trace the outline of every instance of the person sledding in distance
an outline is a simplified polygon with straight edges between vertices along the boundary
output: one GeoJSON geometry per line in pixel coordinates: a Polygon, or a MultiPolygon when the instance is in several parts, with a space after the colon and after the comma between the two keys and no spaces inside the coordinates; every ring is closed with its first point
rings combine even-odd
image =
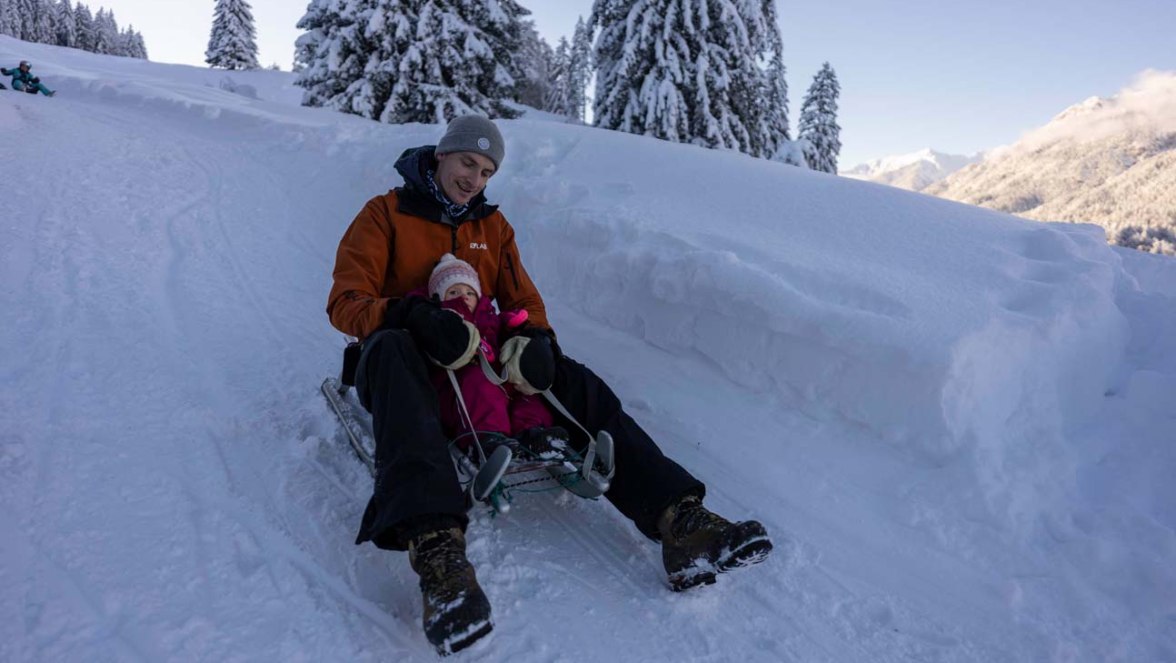
{"type": "Polygon", "coordinates": [[[39,78],[31,75],[31,65],[28,61],[22,60],[17,67],[12,69],[0,68],[0,75],[8,76],[12,77],[11,84],[14,90],[34,93],[39,92],[47,96],[51,97],[55,95],[55,91],[49,90],[45,85],[41,83],[39,78]]]}
{"type": "Polygon", "coordinates": [[[430,378],[430,365],[459,369],[471,361],[478,346],[477,328],[430,298],[409,294],[425,286],[440,258],[449,252],[469,263],[478,274],[483,296],[494,298],[501,310],[527,310],[528,320],[503,339],[501,355],[516,389],[527,394],[550,390],[573,418],[590,431],[608,431],[614,442],[615,473],[605,497],[646,536],[661,543],[663,562],[671,588],[678,591],[714,582],[716,574],[763,560],[773,547],[762,524],[755,521],[731,522],[704,508],[705,485],[669,457],[624,409],[614,392],[593,371],[564,354],[549,323],[542,297],[521,261],[513,229],[499,209],[488,202],[483,190],[502,165],[506,145],[495,123],[479,116],[462,116],[450,122],[438,144],[406,150],[394,165],[405,184],[368,201],[345,232],[338,248],[327,312],[334,327],[362,340],[362,352],[355,376],[357,395],[372,417],[376,447],[374,491],[361,521],[356,544],[368,541],[385,550],[408,551],[410,565],[419,575],[424,604],[423,625],[428,640],[442,654],[462,649],[492,631],[491,606],[466,555],[467,502],[451,458],[439,413],[438,395],[430,378]]]}

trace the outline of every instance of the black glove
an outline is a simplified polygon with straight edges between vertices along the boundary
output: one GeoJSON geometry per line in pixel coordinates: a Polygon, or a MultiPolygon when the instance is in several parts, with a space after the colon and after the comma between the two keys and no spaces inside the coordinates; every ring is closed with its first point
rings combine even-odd
{"type": "Polygon", "coordinates": [[[522,393],[529,394],[538,393],[550,389],[554,381],[558,347],[550,331],[534,327],[521,329],[519,334],[509,339],[503,344],[500,356],[502,363],[507,367],[509,379],[522,393]]]}
{"type": "Polygon", "coordinates": [[[459,314],[442,308],[434,301],[413,296],[399,305],[395,316],[401,320],[404,328],[409,331],[421,349],[441,366],[457,368],[460,359],[464,357],[467,362],[472,355],[470,348],[477,348],[478,339],[472,337],[476,332],[476,328],[466,322],[459,314]]]}

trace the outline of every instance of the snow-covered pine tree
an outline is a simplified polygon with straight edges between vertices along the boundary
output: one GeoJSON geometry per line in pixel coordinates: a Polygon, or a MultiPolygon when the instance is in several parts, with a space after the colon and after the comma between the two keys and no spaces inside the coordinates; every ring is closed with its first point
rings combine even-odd
{"type": "Polygon", "coordinates": [[[33,21],[35,39],[36,43],[56,44],[57,36],[57,13],[50,0],[35,0],[35,13],[33,21]]]}
{"type": "Polygon", "coordinates": [[[594,107],[595,123],[599,126],[716,148],[734,149],[760,156],[768,149],[761,129],[763,78],[761,60],[770,50],[773,25],[764,14],[766,0],[595,0],[591,24],[601,29],[596,43],[597,91],[594,107]]]}
{"type": "Polygon", "coordinates": [[[840,89],[834,69],[826,61],[820,71],[816,74],[803,102],[799,124],[798,137],[806,142],[805,157],[810,169],[837,174],[837,162],[841,146],[839,138],[840,127],[837,123],[838,100],[840,89]]]}
{"type": "Polygon", "coordinates": [[[634,59],[633,53],[627,49],[625,19],[636,0],[594,0],[589,23],[597,34],[593,50],[593,59],[595,66],[596,86],[593,105],[594,125],[602,127],[617,127],[620,123],[622,113],[632,89],[632,83],[628,74],[629,65],[634,59]]]}
{"type": "Polygon", "coordinates": [[[214,15],[214,19],[206,52],[206,62],[210,67],[232,70],[244,70],[260,68],[257,57],[256,32],[250,4],[245,0],[217,0],[214,15]]]}
{"type": "Polygon", "coordinates": [[[62,0],[55,6],[56,16],[56,44],[60,46],[71,47],[76,47],[77,43],[76,22],[72,5],[70,0],[62,0]]]}
{"type": "Polygon", "coordinates": [[[20,24],[20,32],[18,36],[21,40],[32,42],[41,42],[44,38],[44,26],[40,24],[42,16],[42,0],[17,0],[16,6],[18,19],[20,24]]]}
{"type": "Polygon", "coordinates": [[[582,16],[578,18],[572,39],[568,65],[568,92],[569,116],[580,122],[584,122],[587,103],[587,96],[592,74],[592,43],[593,33],[592,26],[584,20],[582,16]]]}
{"type": "Polygon", "coordinates": [[[296,38],[293,68],[295,75],[295,84],[305,88],[302,105],[315,106],[322,106],[307,100],[312,97],[317,98],[318,94],[312,94],[312,86],[317,85],[321,75],[310,77],[311,70],[318,68],[325,71],[325,51],[323,47],[327,40],[329,27],[327,5],[321,0],[310,0],[306,12],[295,25],[304,32],[296,38]]]}
{"type": "Polygon", "coordinates": [[[491,46],[498,38],[487,33],[488,24],[501,34],[507,29],[503,23],[512,19],[495,0],[423,0],[420,12],[415,18],[414,34],[401,58],[399,73],[386,107],[380,116],[381,121],[393,123],[443,123],[459,115],[478,114],[493,117],[517,117],[516,113],[501,102],[515,84],[507,66],[491,46]],[[473,22],[475,18],[490,24],[473,22]]]}
{"type": "Polygon", "coordinates": [[[19,30],[19,25],[16,20],[16,14],[13,0],[0,0],[0,34],[16,37],[19,30]]]}
{"type": "Polygon", "coordinates": [[[25,20],[26,12],[26,0],[8,0],[9,12],[9,22],[11,31],[9,34],[18,39],[24,39],[26,34],[25,20]]]}
{"type": "Polygon", "coordinates": [[[552,57],[550,73],[550,84],[546,93],[542,109],[553,114],[570,117],[572,113],[570,93],[570,71],[571,47],[566,37],[561,37],[552,57]]]}
{"type": "Polygon", "coordinates": [[[79,2],[75,7],[74,13],[76,26],[75,30],[76,40],[76,48],[88,51],[93,51],[96,40],[95,27],[92,15],[87,5],[79,2]]]}
{"type": "Polygon", "coordinates": [[[690,141],[690,122],[692,95],[687,99],[691,84],[690,61],[696,48],[691,46],[698,38],[692,15],[681,11],[679,0],[596,0],[592,22],[602,30],[597,43],[598,80],[594,113],[596,126],[657,137],[674,142],[690,141]]]}
{"type": "Polygon", "coordinates": [[[501,102],[513,93],[514,80],[509,71],[508,48],[512,33],[511,22],[526,12],[512,0],[312,0],[297,27],[307,31],[296,40],[296,83],[304,88],[303,105],[328,107],[393,123],[418,122],[439,123],[461,114],[476,113],[498,118],[518,115],[501,102]]]}
{"type": "MultiPolygon", "coordinates": [[[[515,0],[464,0],[464,16],[467,22],[482,33],[498,64],[492,72],[488,71],[478,88],[493,99],[518,99],[519,89],[524,83],[538,55],[535,51],[543,51],[544,56],[550,57],[550,46],[541,40],[532,22],[523,20],[532,13],[523,7],[515,0]]],[[[546,63],[539,61],[538,68],[543,69],[546,63]]]]}
{"type": "Polygon", "coordinates": [[[132,26],[128,26],[119,36],[119,55],[126,57],[141,59],[147,59],[145,45],[142,38],[142,35],[135,31],[132,26]]]}
{"type": "Polygon", "coordinates": [[[513,68],[512,75],[515,81],[513,97],[517,102],[538,109],[543,109],[554,84],[555,75],[553,71],[555,55],[551,47],[538,33],[532,21],[523,21],[521,29],[521,44],[518,52],[511,62],[513,68]]]}
{"type": "MultiPolygon", "coordinates": [[[[362,70],[358,78],[349,82],[347,87],[331,106],[372,119],[379,119],[392,92],[392,87],[399,74],[400,58],[407,48],[413,34],[413,0],[362,0],[356,8],[360,41],[354,43],[353,48],[362,50],[366,53],[362,70]]],[[[348,67],[348,77],[354,72],[348,67]]]]}
{"type": "Polygon", "coordinates": [[[762,98],[764,73],[760,66],[761,59],[768,50],[770,26],[763,12],[765,0],[729,0],[717,5],[696,0],[694,11],[701,29],[702,40],[699,55],[695,60],[697,93],[696,111],[692,119],[694,142],[708,147],[736,149],[747,154],[761,156],[766,138],[760,130],[765,107],[762,98]]]}
{"type": "Polygon", "coordinates": [[[758,156],[774,159],[790,141],[788,87],[786,80],[786,69],[783,59],[783,42],[779,29],[774,0],[763,0],[763,12],[768,50],[767,54],[768,62],[764,71],[757,103],[760,110],[758,118],[759,122],[755,131],[762,146],[758,156]]]}
{"type": "Polygon", "coordinates": [[[100,8],[94,18],[94,31],[95,39],[93,45],[92,52],[100,54],[113,54],[117,45],[118,37],[118,31],[117,24],[109,10],[100,8]]]}
{"type": "Polygon", "coordinates": [[[307,13],[298,21],[297,28],[307,31],[296,40],[296,61],[302,66],[295,83],[305,89],[302,105],[350,110],[350,98],[343,100],[342,95],[350,86],[362,77],[367,60],[367,47],[358,41],[363,35],[363,26],[357,24],[357,14],[362,14],[362,8],[358,12],[355,5],[366,0],[312,0],[307,8],[307,13]]]}
{"type": "Polygon", "coordinates": [[[132,29],[130,42],[131,46],[131,52],[129,56],[139,59],[148,60],[149,56],[142,33],[132,29]]]}

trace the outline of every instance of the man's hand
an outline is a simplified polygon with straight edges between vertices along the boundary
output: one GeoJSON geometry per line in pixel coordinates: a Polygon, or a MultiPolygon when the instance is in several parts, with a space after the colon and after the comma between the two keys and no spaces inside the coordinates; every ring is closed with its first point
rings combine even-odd
{"type": "Polygon", "coordinates": [[[441,307],[431,300],[415,298],[404,316],[404,325],[424,352],[435,362],[444,368],[453,369],[459,368],[469,363],[478,347],[480,339],[479,334],[475,326],[467,321],[458,313],[441,307]]]}
{"type": "Polygon", "coordinates": [[[504,343],[500,355],[500,360],[507,370],[508,381],[524,394],[536,394],[551,388],[555,378],[556,349],[549,332],[534,328],[524,330],[504,343]]]}

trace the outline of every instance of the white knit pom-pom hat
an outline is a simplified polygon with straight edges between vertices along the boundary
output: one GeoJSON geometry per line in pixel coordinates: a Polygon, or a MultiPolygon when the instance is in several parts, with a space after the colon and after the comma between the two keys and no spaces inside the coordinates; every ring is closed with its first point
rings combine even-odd
{"type": "Polygon", "coordinates": [[[443,298],[446,291],[455,284],[464,284],[470,286],[480,298],[482,294],[478,273],[470,264],[457,258],[452,254],[447,253],[442,257],[432,273],[428,282],[429,295],[443,298]]]}

